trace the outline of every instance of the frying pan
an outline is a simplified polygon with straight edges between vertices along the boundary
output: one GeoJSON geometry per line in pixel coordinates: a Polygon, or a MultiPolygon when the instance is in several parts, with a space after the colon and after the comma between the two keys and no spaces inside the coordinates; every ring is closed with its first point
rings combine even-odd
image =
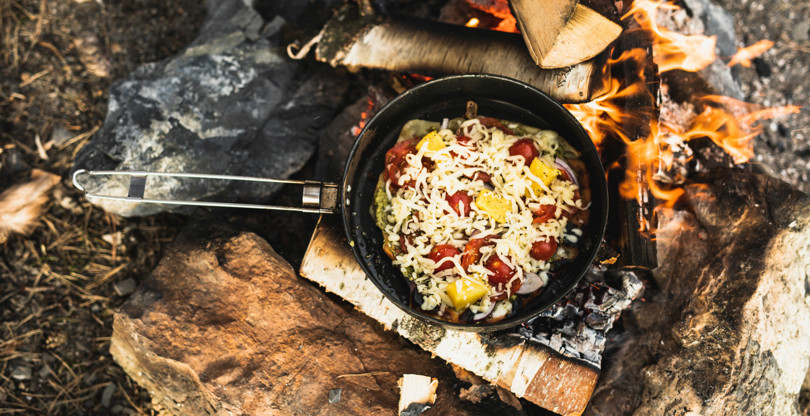
{"type": "Polygon", "coordinates": [[[390,301],[412,316],[448,329],[481,332],[506,329],[533,318],[552,305],[575,287],[593,260],[603,237],[607,221],[607,188],[604,171],[597,151],[585,130],[565,108],[539,90],[527,84],[505,77],[490,75],[458,75],[433,80],[410,89],[396,97],[371,118],[360,133],[347,159],[340,185],[310,181],[291,181],[218,175],[111,171],[99,172],[75,171],[74,184],[91,198],[126,200],[136,202],[290,210],[327,213],[339,212],[353,254],[368,277],[390,301]],[[580,152],[589,176],[591,195],[590,216],[579,243],[579,255],[572,261],[561,266],[554,277],[538,296],[501,321],[493,323],[466,324],[446,322],[409,306],[411,290],[406,279],[383,251],[383,235],[371,214],[377,180],[383,170],[385,154],[396,142],[404,123],[413,119],[436,121],[463,116],[469,100],[478,104],[478,114],[516,122],[535,127],[554,130],[580,152]],[[156,200],[143,198],[146,176],[172,176],[304,184],[303,208],[196,201],[156,200]],[[101,196],[87,193],[76,178],[83,173],[94,175],[126,175],[131,177],[130,192],[127,197],[101,196]]]}

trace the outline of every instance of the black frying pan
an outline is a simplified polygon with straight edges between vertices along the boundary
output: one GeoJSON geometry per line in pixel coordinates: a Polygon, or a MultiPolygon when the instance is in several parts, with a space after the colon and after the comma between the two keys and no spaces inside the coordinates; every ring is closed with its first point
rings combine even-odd
{"type": "Polygon", "coordinates": [[[512,79],[494,75],[460,75],[433,80],[404,92],[386,105],[371,119],[360,133],[348,157],[340,190],[341,211],[344,227],[354,255],[369,278],[389,300],[411,315],[449,329],[482,332],[506,329],[533,318],[556,302],[575,287],[593,260],[604,234],[607,220],[607,188],[604,171],[597,151],[585,130],[566,109],[536,88],[512,79]],[[395,144],[402,127],[408,120],[421,119],[434,121],[463,116],[468,100],[478,103],[478,114],[518,122],[527,125],[555,130],[581,153],[589,175],[592,201],[589,222],[584,228],[579,257],[562,266],[557,275],[541,293],[512,316],[495,323],[461,324],[447,322],[409,306],[410,289],[406,279],[383,252],[383,236],[371,213],[377,181],[383,170],[385,152],[395,144]]]}
{"type": "Polygon", "coordinates": [[[490,75],[458,75],[434,80],[408,90],[391,101],[374,116],[360,133],[348,157],[341,185],[313,182],[192,173],[168,173],[133,171],[87,171],[80,168],[73,173],[73,184],[91,198],[143,203],[282,210],[322,213],[341,213],[346,234],[355,257],[370,279],[388,299],[406,312],[416,317],[450,329],[482,332],[504,329],[533,318],[573,289],[592,262],[604,234],[607,217],[607,189],[604,172],[597,152],[587,133],[569,112],[538,89],[513,79],[490,75]],[[410,289],[405,277],[384,253],[382,232],[376,225],[371,212],[377,180],[383,170],[385,153],[394,145],[404,124],[413,119],[439,121],[464,115],[468,101],[477,102],[478,114],[516,122],[535,127],[555,130],[581,153],[588,172],[592,200],[588,223],[579,244],[580,253],[573,261],[562,266],[543,292],[510,316],[496,323],[460,324],[444,321],[409,306],[410,289]],[[303,207],[291,207],[192,200],[165,200],[145,198],[146,179],[153,176],[298,184],[304,186],[303,207]],[[94,176],[111,175],[130,178],[127,196],[98,195],[88,191],[79,178],[83,175],[94,176]]]}

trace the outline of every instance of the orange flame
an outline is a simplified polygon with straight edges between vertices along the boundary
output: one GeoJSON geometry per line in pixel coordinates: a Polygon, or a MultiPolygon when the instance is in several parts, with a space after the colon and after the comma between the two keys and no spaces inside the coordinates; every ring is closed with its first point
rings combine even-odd
{"type": "Polygon", "coordinates": [[[464,25],[467,27],[476,27],[479,25],[480,21],[478,18],[472,17],[474,18],[470,18],[468,22],[464,25]]]}
{"type": "Polygon", "coordinates": [[[660,73],[676,69],[692,72],[702,69],[715,61],[716,57],[715,51],[716,37],[710,37],[699,35],[684,35],[660,26],[655,22],[659,11],[675,12],[681,9],[671,3],[667,3],[663,0],[653,1],[649,0],[633,1],[632,6],[622,18],[626,18],[631,16],[638,22],[640,26],[651,32],[654,38],[654,61],[659,67],[660,73]]]}
{"type": "Polygon", "coordinates": [[[761,40],[747,47],[740,48],[736,54],[731,59],[727,65],[730,67],[739,64],[745,67],[751,67],[751,61],[761,55],[770,48],[774,46],[774,42],[767,40],[761,40]]]}
{"type": "MultiPolygon", "coordinates": [[[[648,92],[643,74],[647,55],[641,48],[625,51],[618,59],[608,61],[608,67],[620,64],[631,64],[638,69],[635,83],[626,86],[616,79],[610,79],[608,93],[588,103],[565,106],[580,120],[598,147],[609,136],[622,140],[626,146],[626,173],[619,190],[622,197],[637,200],[644,204],[647,190],[666,206],[672,206],[684,192],[682,188],[663,184],[656,180],[656,174],[664,168],[670,168],[674,161],[673,148],[679,147],[693,139],[707,137],[730,154],[736,164],[746,162],[753,156],[753,139],[763,130],[757,121],[798,112],[800,108],[792,105],[774,108],[765,108],[726,97],[716,96],[702,97],[697,103],[699,113],[688,126],[665,126],[665,131],[648,112],[654,109],[633,109],[632,113],[624,109],[622,104],[627,98],[648,92]],[[634,121],[652,120],[649,137],[638,138],[624,129],[634,121]]],[[[673,13],[679,10],[678,6],[659,0],[636,0],[624,17],[633,17],[643,29],[651,34],[653,41],[653,59],[661,72],[672,70],[698,71],[715,61],[715,38],[698,35],[687,36],[656,25],[657,12],[673,13]]],[[[735,57],[741,64],[757,50],[753,46],[765,44],[760,42],[749,48],[748,55],[739,52],[735,57]]],[[[649,224],[642,224],[642,231],[650,231],[649,224]]]]}

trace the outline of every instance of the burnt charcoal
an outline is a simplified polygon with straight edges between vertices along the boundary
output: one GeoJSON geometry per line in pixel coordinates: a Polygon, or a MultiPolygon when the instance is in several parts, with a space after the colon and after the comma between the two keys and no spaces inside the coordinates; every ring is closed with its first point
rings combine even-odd
{"type": "Polygon", "coordinates": [[[758,58],[753,59],[753,63],[755,67],[756,71],[759,76],[763,78],[767,78],[771,76],[772,71],[770,65],[763,59],[758,57],[758,58]]]}
{"type": "Polygon", "coordinates": [[[610,322],[611,316],[598,311],[588,314],[585,321],[587,324],[595,329],[599,329],[600,330],[605,329],[610,322]]]}
{"type": "MultiPolygon", "coordinates": [[[[276,178],[285,178],[300,169],[316,150],[317,138],[313,131],[326,125],[332,118],[341,101],[348,84],[344,77],[330,69],[288,59],[282,38],[282,29],[287,22],[279,16],[266,20],[241,0],[210,1],[208,17],[196,39],[180,54],[167,60],[143,65],[111,87],[107,116],[100,130],[78,154],[74,164],[75,169],[102,170],[136,170],[170,172],[208,173],[276,178]]],[[[278,185],[260,185],[239,182],[165,179],[147,183],[147,196],[156,199],[212,199],[254,203],[264,201],[279,189],[278,185]]],[[[114,201],[96,201],[104,210],[125,216],[148,215],[167,210],[189,212],[188,208],[114,201]]],[[[127,196],[128,180],[102,177],[86,177],[82,180],[89,192],[111,195],[127,196]]]]}

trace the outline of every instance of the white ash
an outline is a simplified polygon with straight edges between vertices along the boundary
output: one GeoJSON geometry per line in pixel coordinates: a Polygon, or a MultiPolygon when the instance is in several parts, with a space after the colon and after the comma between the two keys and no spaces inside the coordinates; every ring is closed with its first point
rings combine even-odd
{"type": "Polygon", "coordinates": [[[516,335],[533,342],[541,344],[565,356],[582,360],[597,367],[601,366],[601,359],[606,343],[606,335],[620,315],[643,291],[643,284],[636,270],[628,269],[620,269],[608,270],[603,266],[593,265],[580,282],[575,290],[536,318],[519,327],[516,335]]]}

